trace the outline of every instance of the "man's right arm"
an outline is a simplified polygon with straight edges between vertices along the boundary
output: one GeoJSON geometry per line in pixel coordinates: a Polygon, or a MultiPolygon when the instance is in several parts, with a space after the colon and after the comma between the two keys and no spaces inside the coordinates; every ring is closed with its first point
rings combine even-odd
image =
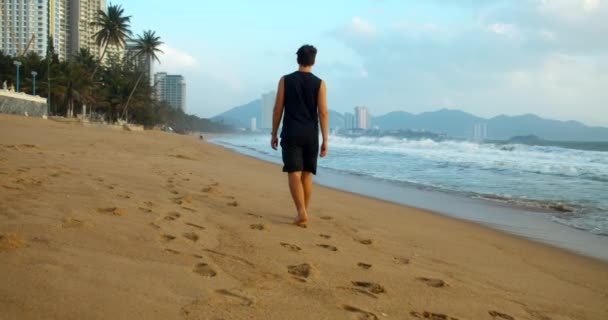
{"type": "Polygon", "coordinates": [[[326,86],[324,81],[322,81],[319,92],[318,101],[318,107],[319,117],[323,141],[321,146],[320,155],[321,157],[325,157],[328,152],[328,135],[329,119],[329,115],[327,103],[327,91],[326,86]]]}
{"type": "Polygon", "coordinates": [[[283,114],[284,108],[284,77],[282,77],[279,82],[275,104],[273,111],[273,117],[271,137],[271,147],[277,151],[279,142],[278,139],[278,131],[283,114]]]}

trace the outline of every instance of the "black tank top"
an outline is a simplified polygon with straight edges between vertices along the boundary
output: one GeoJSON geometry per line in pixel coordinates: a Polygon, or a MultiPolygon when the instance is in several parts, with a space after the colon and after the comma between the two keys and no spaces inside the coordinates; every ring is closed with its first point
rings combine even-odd
{"type": "Polygon", "coordinates": [[[281,134],[281,138],[286,141],[298,144],[306,144],[318,141],[319,124],[318,113],[318,96],[322,80],[312,73],[297,71],[288,75],[284,76],[284,109],[283,126],[281,134]]]}

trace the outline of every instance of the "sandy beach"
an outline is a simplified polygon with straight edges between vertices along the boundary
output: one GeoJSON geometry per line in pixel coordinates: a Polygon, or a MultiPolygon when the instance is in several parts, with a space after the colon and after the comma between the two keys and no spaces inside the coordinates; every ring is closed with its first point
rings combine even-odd
{"type": "Polygon", "coordinates": [[[608,264],[449,217],[323,187],[315,186],[310,222],[307,228],[291,226],[294,210],[283,173],[277,165],[236,154],[221,147],[199,141],[198,137],[156,132],[129,132],[66,124],[48,120],[0,115],[0,319],[486,319],[490,320],[529,319],[608,319],[608,264]]]}

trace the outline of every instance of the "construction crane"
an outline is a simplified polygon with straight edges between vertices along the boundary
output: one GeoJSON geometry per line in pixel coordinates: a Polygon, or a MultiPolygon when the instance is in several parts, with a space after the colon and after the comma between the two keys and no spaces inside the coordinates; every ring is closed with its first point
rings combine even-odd
{"type": "MultiPolygon", "coordinates": [[[[0,0],[0,8],[2,12],[2,19],[5,25],[5,29],[10,35],[15,46],[15,55],[19,57],[23,57],[27,52],[35,39],[35,34],[33,34],[27,44],[21,52],[20,51],[21,44],[17,39],[12,27],[9,23],[8,18],[6,12],[8,7],[5,7],[5,0],[0,0]]],[[[33,6],[34,4],[33,0],[30,0],[30,6],[33,6]]]]}
{"type": "Polygon", "coordinates": [[[31,38],[22,52],[19,56],[22,57],[26,54],[30,47],[33,42],[34,42],[35,38],[35,34],[32,34],[31,38]]]}

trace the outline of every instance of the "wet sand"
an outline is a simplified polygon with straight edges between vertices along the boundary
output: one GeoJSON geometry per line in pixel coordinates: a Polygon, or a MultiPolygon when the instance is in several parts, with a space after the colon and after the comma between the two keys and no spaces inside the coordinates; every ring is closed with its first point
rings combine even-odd
{"type": "Polygon", "coordinates": [[[98,128],[87,128],[37,119],[0,115],[0,319],[411,319],[608,319],[608,264],[450,217],[316,186],[308,229],[291,225],[293,211],[284,176],[277,165],[246,157],[191,137],[158,132],[123,132],[98,128]]]}

